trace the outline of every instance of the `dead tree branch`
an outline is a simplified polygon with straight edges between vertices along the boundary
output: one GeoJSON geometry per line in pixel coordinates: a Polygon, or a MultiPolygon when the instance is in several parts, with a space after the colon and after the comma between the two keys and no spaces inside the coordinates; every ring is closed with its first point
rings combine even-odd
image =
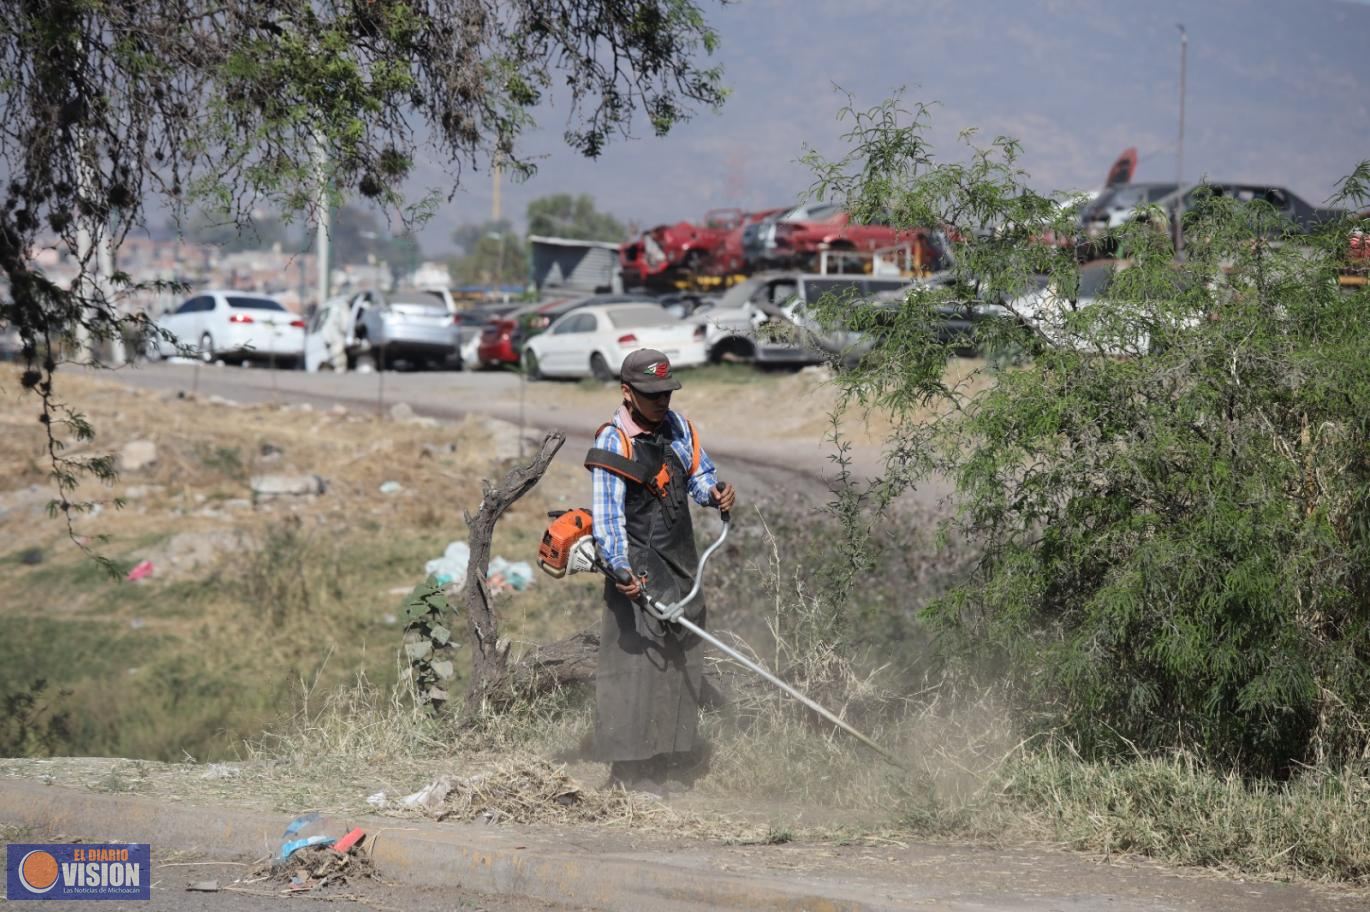
{"type": "Polygon", "coordinates": [[[536,485],[565,441],[565,435],[554,430],[546,435],[532,464],[512,467],[498,487],[492,487],[488,481],[482,482],[483,498],[476,516],[466,514],[465,519],[469,529],[470,558],[463,592],[473,657],[472,677],[467,695],[467,708],[477,708],[495,682],[503,678],[507,663],[508,645],[499,642],[498,621],[486,581],[489,565],[492,539],[496,523],[509,508],[536,485]]]}

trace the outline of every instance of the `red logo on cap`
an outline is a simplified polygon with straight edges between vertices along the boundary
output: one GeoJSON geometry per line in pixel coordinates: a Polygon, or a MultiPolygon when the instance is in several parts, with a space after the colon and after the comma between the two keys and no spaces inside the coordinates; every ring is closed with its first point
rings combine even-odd
{"type": "Polygon", "coordinates": [[[665,378],[669,372],[669,362],[655,362],[644,369],[643,373],[647,375],[653,375],[659,378],[665,378]]]}

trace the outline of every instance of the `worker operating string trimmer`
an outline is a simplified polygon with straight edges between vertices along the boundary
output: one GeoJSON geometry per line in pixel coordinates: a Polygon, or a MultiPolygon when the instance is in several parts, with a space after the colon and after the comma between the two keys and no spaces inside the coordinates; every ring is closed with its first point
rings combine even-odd
{"type": "Polygon", "coordinates": [[[671,394],[680,387],[665,353],[645,348],[627,355],[621,366],[621,407],[597,433],[585,463],[592,475],[593,514],[579,509],[557,516],[544,537],[538,563],[552,575],[595,570],[606,576],[596,692],[595,753],[611,766],[611,783],[665,794],[669,778],[684,778],[697,761],[697,720],[704,686],[702,644],[710,643],[893,761],[876,743],[706,631],[706,609],[700,594],[704,563],[726,537],[736,497],[733,487],[720,482],[691,422],[670,409],[671,394]],[[725,523],[720,538],[699,558],[695,546],[688,500],[720,509],[725,523]]]}

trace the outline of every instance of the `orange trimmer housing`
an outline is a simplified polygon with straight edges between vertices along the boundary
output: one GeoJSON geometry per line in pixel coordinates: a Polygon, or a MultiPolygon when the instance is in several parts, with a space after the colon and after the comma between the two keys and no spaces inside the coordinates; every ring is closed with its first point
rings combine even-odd
{"type": "Polygon", "coordinates": [[[572,549],[579,540],[592,533],[592,517],[588,509],[576,508],[554,516],[542,539],[538,552],[537,562],[540,568],[555,578],[566,576],[572,549]]]}

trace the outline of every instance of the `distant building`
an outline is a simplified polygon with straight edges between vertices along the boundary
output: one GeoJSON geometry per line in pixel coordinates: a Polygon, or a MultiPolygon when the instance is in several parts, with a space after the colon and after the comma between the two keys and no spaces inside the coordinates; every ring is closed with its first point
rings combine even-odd
{"type": "Polygon", "coordinates": [[[443,263],[431,261],[424,261],[408,279],[408,283],[417,288],[447,288],[451,283],[451,277],[447,265],[443,263]]]}
{"type": "Polygon", "coordinates": [[[554,289],[592,293],[622,291],[622,283],[618,268],[618,243],[578,240],[529,235],[532,280],[539,290],[554,289]]]}

